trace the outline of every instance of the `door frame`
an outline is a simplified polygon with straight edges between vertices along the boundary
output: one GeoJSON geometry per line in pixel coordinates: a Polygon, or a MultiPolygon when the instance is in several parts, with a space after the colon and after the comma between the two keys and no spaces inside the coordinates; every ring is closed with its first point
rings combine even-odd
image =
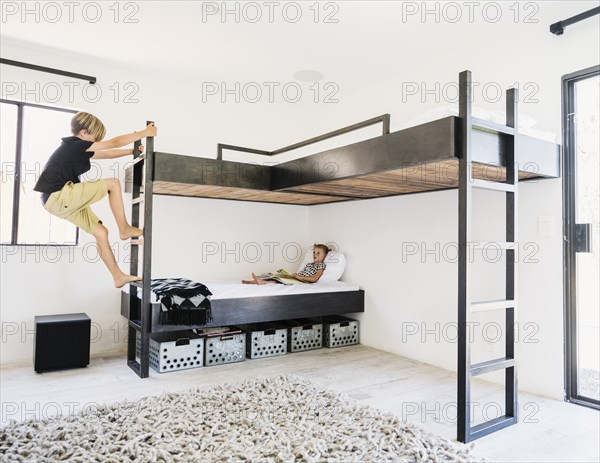
{"type": "Polygon", "coordinates": [[[576,272],[575,234],[576,210],[575,204],[576,170],[576,145],[573,116],[575,108],[574,88],[576,82],[600,74],[600,64],[572,73],[562,76],[562,92],[561,99],[562,103],[563,179],[563,274],[564,296],[564,333],[565,339],[564,346],[565,368],[565,401],[575,403],[600,410],[600,401],[591,398],[583,397],[578,394],[578,372],[576,334],[577,323],[576,300],[577,287],[576,272]]]}

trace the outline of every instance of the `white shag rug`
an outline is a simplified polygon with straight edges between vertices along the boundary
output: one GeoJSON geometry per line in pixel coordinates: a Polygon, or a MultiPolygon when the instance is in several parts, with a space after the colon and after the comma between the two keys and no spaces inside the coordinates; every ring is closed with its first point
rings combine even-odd
{"type": "Polygon", "coordinates": [[[183,393],[167,393],[133,402],[123,402],[108,406],[100,406],[92,413],[82,413],[73,416],[11,423],[0,430],[0,457],[2,462],[144,462],[291,462],[295,461],[318,462],[476,462],[485,460],[472,456],[470,446],[440,438],[416,426],[404,423],[393,415],[359,403],[341,394],[322,389],[309,381],[293,376],[278,376],[213,387],[207,390],[193,389],[183,393]]]}

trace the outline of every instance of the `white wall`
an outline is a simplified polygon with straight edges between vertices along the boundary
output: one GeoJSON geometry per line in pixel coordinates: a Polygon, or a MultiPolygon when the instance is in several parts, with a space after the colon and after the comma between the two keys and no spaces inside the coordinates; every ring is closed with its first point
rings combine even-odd
{"type": "MultiPolygon", "coordinates": [[[[269,142],[278,137],[267,136],[273,126],[282,137],[282,128],[300,118],[303,110],[292,111],[285,107],[274,109],[272,105],[257,106],[209,104],[202,105],[196,86],[158,79],[102,63],[92,63],[60,54],[51,55],[32,49],[3,43],[3,56],[28,62],[47,62],[50,55],[55,67],[96,75],[104,96],[95,104],[80,91],[74,92],[75,99],[71,102],[67,91],[56,105],[89,111],[99,116],[106,124],[109,137],[143,128],[147,119],[155,119],[160,133],[155,142],[155,150],[215,158],[217,142],[242,143],[260,147],[266,138],[269,142]],[[115,83],[133,82],[138,86],[137,103],[113,102],[114,94],[108,88],[115,83]],[[237,139],[239,131],[244,134],[243,140],[237,139]]],[[[296,250],[298,246],[306,247],[308,209],[301,206],[246,203],[235,201],[158,196],[154,203],[153,277],[179,276],[201,280],[211,278],[240,279],[250,277],[250,271],[261,272],[296,264],[296,250]]],[[[38,315],[78,312],[86,312],[92,318],[92,355],[125,350],[126,325],[120,314],[120,292],[114,288],[110,275],[97,257],[93,238],[80,231],[80,247],[27,247],[1,246],[0,297],[2,332],[1,364],[31,362],[33,345],[33,316],[38,315]]],[[[27,101],[47,104],[43,91],[36,93],[36,83],[42,89],[57,84],[64,90],[71,79],[2,66],[2,83],[14,82],[30,91],[27,101]]],[[[106,200],[92,207],[109,229],[109,238],[124,271],[128,271],[128,247],[118,239],[117,228],[106,200]]],[[[117,165],[112,161],[98,161],[98,176],[123,178],[127,157],[117,165]]],[[[228,153],[226,159],[242,159],[244,154],[228,153]]],[[[65,127],[65,137],[70,129],[65,127]]]]}
{"type": "MultiPolygon", "coordinates": [[[[347,255],[347,270],[342,279],[359,283],[365,291],[366,301],[365,313],[361,315],[361,343],[451,370],[456,370],[457,270],[458,197],[457,190],[422,194],[314,207],[310,209],[310,230],[312,235],[337,244],[347,255]]],[[[519,340],[517,348],[520,388],[560,399],[563,385],[562,370],[562,276],[560,215],[561,211],[561,185],[559,180],[544,180],[536,184],[522,184],[520,188],[519,217],[520,266],[518,279],[520,304],[518,316],[519,340]],[[540,216],[552,216],[554,221],[551,236],[540,236],[537,223],[540,216]]],[[[502,241],[504,205],[494,193],[475,191],[473,214],[474,241],[502,241]]],[[[473,300],[503,299],[504,263],[491,249],[485,261],[478,252],[474,256],[473,279],[473,300]]],[[[504,336],[495,329],[505,325],[499,311],[497,315],[479,314],[473,316],[473,363],[503,356],[504,336]]]]}
{"type": "MultiPolygon", "coordinates": [[[[387,112],[392,115],[392,130],[397,130],[426,110],[454,103],[445,101],[443,93],[408,95],[407,84],[416,83],[430,89],[455,84],[459,72],[468,68],[479,85],[506,88],[516,81],[530,101],[521,103],[521,111],[537,119],[539,130],[560,131],[560,76],[598,63],[598,30],[593,20],[569,28],[561,38],[548,33],[549,24],[590,8],[590,2],[540,2],[536,23],[503,21],[495,24],[478,20],[473,25],[444,23],[396,24],[397,37],[381,34],[381,49],[356,49],[355,66],[362,76],[368,76],[368,69],[361,68],[361,54],[375,53],[388,63],[389,73],[373,73],[371,86],[353,94],[343,93],[339,103],[312,107],[277,104],[201,104],[196,86],[188,79],[158,77],[92,60],[3,44],[3,55],[25,61],[48,61],[50,55],[55,66],[97,75],[100,83],[135,82],[139,88],[139,104],[112,103],[109,96],[93,106],[80,101],[74,105],[93,111],[108,123],[109,136],[136,129],[147,119],[156,119],[160,132],[155,144],[158,150],[214,157],[217,142],[271,149],[387,112]],[[423,59],[403,62],[404,50],[423,59]]],[[[269,241],[309,243],[316,240],[335,242],[347,253],[349,264],[343,279],[362,285],[366,294],[361,343],[450,369],[455,368],[455,344],[412,335],[402,342],[402,329],[441,327],[456,320],[456,265],[427,254],[424,264],[417,255],[402,260],[402,243],[424,243],[428,249],[457,241],[456,191],[448,191],[306,208],[192,199],[156,198],[155,251],[156,272],[175,273],[201,278],[208,274],[236,278],[250,272],[274,267],[265,257],[258,264],[209,261],[200,268],[202,242],[264,242],[269,241]],[[184,252],[191,258],[180,262],[174,258],[184,252]]],[[[539,342],[519,343],[520,388],[560,399],[563,393],[561,179],[522,185],[519,205],[520,243],[532,242],[538,246],[535,256],[540,262],[522,264],[519,277],[520,321],[538,324],[520,332],[539,342]],[[538,235],[538,218],[550,216],[553,221],[549,236],[538,235]]],[[[31,325],[33,314],[86,311],[112,335],[111,324],[119,321],[118,296],[101,264],[85,262],[76,248],[74,264],[65,259],[56,264],[21,262],[22,252],[15,256],[3,256],[1,279],[2,322],[31,325]],[[28,282],[36,291],[19,289],[28,282]]],[[[490,211],[489,202],[497,200],[484,192],[475,200],[476,234],[483,240],[503,239],[497,235],[503,211],[490,211]]],[[[500,264],[480,266],[475,282],[482,284],[476,298],[501,296],[503,278],[500,264]]],[[[15,335],[5,336],[0,360],[3,364],[31,359],[31,333],[22,344],[15,335]]],[[[366,23],[342,23],[347,34],[368,34],[369,23],[378,34],[397,20],[376,10],[366,23]]],[[[30,81],[45,78],[11,68],[2,68],[3,80],[30,81]]],[[[379,133],[376,127],[319,146],[335,146],[379,133]]],[[[475,105],[503,110],[503,99],[496,104],[475,91],[475,105]]],[[[92,347],[95,353],[116,350],[115,342],[104,337],[92,347]]],[[[474,358],[494,355],[492,344],[479,344],[474,358]]],[[[108,205],[100,205],[96,210],[101,217],[109,217],[108,205]]],[[[336,81],[344,89],[344,76],[335,75],[336,81]]],[[[240,159],[243,155],[230,153],[228,159],[240,159]]],[[[115,226],[108,220],[111,233],[115,237],[115,226]]],[[[281,255],[276,265],[287,263],[281,255]]],[[[298,57],[298,62],[311,62],[304,57],[298,57]]],[[[450,325],[442,334],[451,335],[450,325]]]]}
{"type": "MultiPolygon", "coordinates": [[[[456,370],[456,332],[457,270],[454,247],[457,240],[457,191],[446,191],[332,205],[315,206],[310,209],[309,234],[336,243],[348,254],[348,268],[342,279],[360,283],[366,294],[366,309],[362,316],[362,343],[448,369],[456,370]],[[410,255],[413,242],[419,247],[416,255],[410,255]]],[[[550,18],[563,19],[588,8],[589,4],[560,3],[540,3],[542,20],[524,30],[522,24],[505,29],[494,44],[476,40],[483,30],[472,25],[474,43],[454,41],[451,34],[444,37],[444,53],[423,59],[422,66],[408,68],[327,108],[323,119],[361,120],[379,114],[390,113],[392,130],[402,127],[427,110],[457,104],[442,91],[446,85],[455,85],[460,71],[469,69],[479,86],[474,93],[474,106],[503,112],[505,96],[496,104],[493,92],[487,96],[478,89],[499,87],[506,90],[514,81],[521,85],[521,97],[531,97],[520,103],[520,111],[539,121],[533,128],[556,133],[560,143],[560,87],[562,75],[598,64],[599,49],[597,21],[570,27],[562,38],[551,35],[547,30],[550,18]],[[406,91],[413,82],[426,91],[441,88],[439,92],[410,94],[406,91]]],[[[518,280],[520,304],[518,316],[520,337],[517,349],[520,389],[562,400],[564,388],[562,257],[562,189],[561,178],[521,184],[519,200],[519,240],[522,259],[518,280]],[[539,230],[539,220],[552,222],[548,229],[539,230]]],[[[473,224],[475,241],[502,240],[504,205],[494,193],[475,191],[473,224]]],[[[502,263],[484,263],[479,257],[474,271],[473,300],[503,299],[504,267],[502,263]]],[[[473,362],[503,356],[503,337],[496,342],[482,343],[482,332],[475,330],[473,362]]],[[[496,340],[493,322],[504,325],[500,316],[478,314],[473,321],[486,330],[488,340],[496,340]]],[[[487,377],[503,383],[499,373],[487,377]]]]}

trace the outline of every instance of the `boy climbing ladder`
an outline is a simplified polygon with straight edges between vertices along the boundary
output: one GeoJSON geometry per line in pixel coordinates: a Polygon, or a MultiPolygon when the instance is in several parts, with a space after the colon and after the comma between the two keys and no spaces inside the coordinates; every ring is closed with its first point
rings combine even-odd
{"type": "MultiPolygon", "coordinates": [[[[91,168],[90,159],[111,159],[133,154],[133,149],[116,149],[134,142],[144,137],[155,137],[158,129],[151,123],[142,131],[121,135],[102,142],[106,132],[104,124],[93,115],[85,112],[79,112],[71,119],[71,128],[72,136],[62,138],[62,143],[50,157],[34,189],[39,192],[45,209],[52,214],[70,222],[94,236],[97,243],[99,255],[113,277],[115,286],[119,288],[129,282],[141,280],[141,276],[132,276],[121,271],[112,252],[108,239],[108,230],[89,206],[108,194],[110,206],[119,228],[119,236],[123,240],[141,236],[144,230],[129,225],[125,215],[121,185],[117,178],[106,178],[80,183],[79,176],[91,168]]],[[[145,148],[140,146],[140,153],[145,148]]]]}

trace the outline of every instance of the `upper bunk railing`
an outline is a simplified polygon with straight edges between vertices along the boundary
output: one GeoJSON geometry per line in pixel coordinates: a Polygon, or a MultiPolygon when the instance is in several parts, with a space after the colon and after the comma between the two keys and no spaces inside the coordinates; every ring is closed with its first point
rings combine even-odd
{"type": "Polygon", "coordinates": [[[321,135],[272,151],[267,151],[233,145],[221,144],[217,144],[217,160],[222,160],[222,153],[223,149],[245,152],[269,156],[273,156],[326,140],[344,134],[382,122],[382,135],[386,135],[390,133],[390,114],[384,114],[373,118],[321,135]]]}

